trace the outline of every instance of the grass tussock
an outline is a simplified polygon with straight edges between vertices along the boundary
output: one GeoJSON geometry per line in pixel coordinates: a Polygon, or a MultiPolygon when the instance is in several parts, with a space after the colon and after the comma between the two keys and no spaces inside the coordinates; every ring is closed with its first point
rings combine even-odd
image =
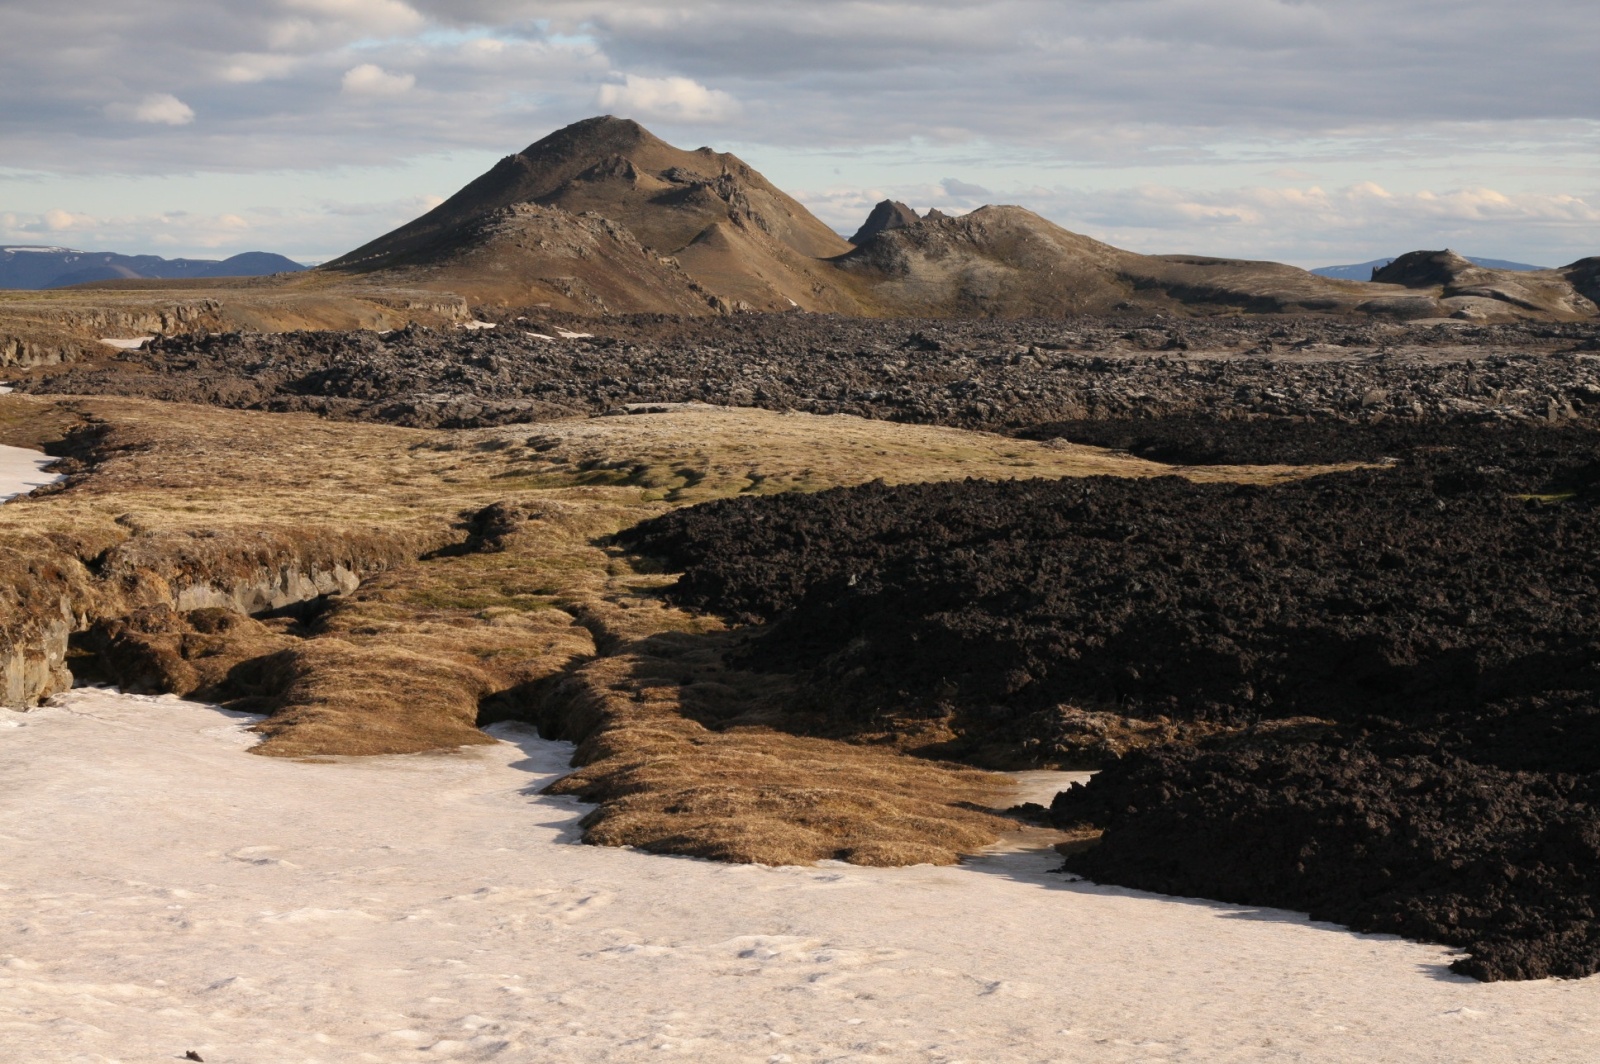
{"type": "Polygon", "coordinates": [[[576,760],[584,767],[548,788],[552,793],[573,795],[599,805],[583,822],[589,841],[735,862],[785,865],[836,859],[864,865],[947,864],[990,843],[1017,825],[984,810],[1011,804],[1012,781],[1005,777],[905,756],[893,750],[790,734],[760,725],[713,730],[686,714],[679,684],[650,684],[640,676],[665,662],[634,652],[601,659],[576,670],[549,696],[539,719],[551,730],[581,740],[576,760]]]}

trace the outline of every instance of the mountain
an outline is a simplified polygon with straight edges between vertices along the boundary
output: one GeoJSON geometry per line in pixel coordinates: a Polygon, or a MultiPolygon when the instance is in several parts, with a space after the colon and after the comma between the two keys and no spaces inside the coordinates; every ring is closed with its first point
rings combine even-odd
{"type": "Polygon", "coordinates": [[[321,267],[328,272],[398,276],[420,283],[441,279],[472,291],[473,298],[528,303],[546,301],[561,309],[680,312],[746,307],[764,309],[857,310],[823,261],[850,251],[851,245],[737,157],[704,148],[687,152],[663,142],[635,122],[606,115],[573,124],[504,159],[431,212],[321,267]],[[569,239],[574,226],[591,226],[603,218],[611,228],[581,240],[569,239]],[[626,283],[609,280],[620,271],[626,283]]]}
{"type": "MultiPolygon", "coordinates": [[[[1381,258],[1358,264],[1316,268],[1308,271],[1316,275],[1336,279],[1363,281],[1371,280],[1374,273],[1393,262],[1395,258],[1381,258]]],[[[1547,268],[1528,264],[1490,258],[1470,256],[1470,260],[1478,265],[1495,269],[1517,272],[1527,272],[1543,270],[1547,268]]]]}
{"type": "Polygon", "coordinates": [[[0,289],[49,289],[90,282],[119,279],[170,279],[256,276],[303,271],[305,267],[280,255],[262,252],[246,252],[224,260],[166,259],[151,255],[128,256],[109,252],[86,252],[63,247],[27,246],[0,246],[0,289]]]}
{"type": "Polygon", "coordinates": [[[605,115],[570,125],[503,159],[433,211],[321,267],[318,275],[356,284],[450,292],[477,304],[597,313],[695,314],[800,310],[866,316],[1062,317],[1077,314],[1151,314],[1314,313],[1414,319],[1456,316],[1475,320],[1592,316],[1596,311],[1566,272],[1463,274],[1454,266],[1424,284],[1408,273],[1359,284],[1276,263],[1189,255],[1142,255],[1075,234],[1019,206],[987,206],[957,218],[933,210],[920,217],[902,202],[878,203],[850,242],[843,239],[742,160],[704,147],[689,152],[667,144],[633,121],[605,115]]]}
{"type": "MultiPolygon", "coordinates": [[[[1276,263],[1191,256],[1148,256],[1126,251],[1070,231],[1018,206],[987,206],[957,218],[937,214],[882,230],[836,263],[868,291],[864,298],[890,314],[941,317],[1059,317],[1075,314],[1229,312],[1317,312],[1355,308],[1362,301],[1350,291],[1297,268],[1276,263]]],[[[1418,305],[1415,317],[1432,310],[1418,305]]]]}

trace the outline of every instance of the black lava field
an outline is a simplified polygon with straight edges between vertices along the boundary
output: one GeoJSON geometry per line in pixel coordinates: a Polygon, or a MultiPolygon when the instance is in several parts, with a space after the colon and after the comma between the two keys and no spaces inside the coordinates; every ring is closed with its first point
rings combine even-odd
{"type": "Polygon", "coordinates": [[[1352,323],[1320,319],[993,321],[871,321],[796,314],[749,315],[702,321],[643,318],[549,322],[504,319],[495,330],[222,334],[160,338],[143,350],[16,374],[17,390],[69,394],[115,394],[439,428],[478,427],[620,411],[631,403],[700,402],[1001,431],[1038,431],[1037,426],[1170,417],[1315,419],[1338,423],[1386,419],[1415,423],[1576,420],[1592,423],[1600,413],[1600,326],[1594,323],[1477,325],[1352,323]]]}
{"type": "MultiPolygon", "coordinates": [[[[1049,764],[1073,759],[1058,725],[1068,707],[1196,726],[1200,741],[1142,747],[1105,762],[1090,784],[1059,796],[1050,813],[1063,826],[1090,822],[1105,829],[1101,844],[1069,859],[1068,868],[1097,880],[1166,893],[1296,909],[1362,930],[1390,932],[1465,948],[1456,970],[1484,979],[1578,977],[1600,970],[1600,491],[1600,436],[1581,428],[1487,426],[1418,436],[1389,426],[1341,426],[1346,447],[1386,454],[1388,464],[1268,488],[1112,479],[881,486],[715,502],[672,513],[624,533],[622,545],[685,571],[670,594],[680,604],[768,625],[745,652],[749,667],[807,674],[812,709],[866,732],[898,717],[939,716],[978,746],[998,739],[1049,764]]],[[[1235,451],[1325,446],[1321,429],[1281,423],[1255,433],[1214,434],[1210,444],[1235,451]]],[[[1149,447],[1194,448],[1206,428],[1184,422],[1145,426],[1149,447]]]]}

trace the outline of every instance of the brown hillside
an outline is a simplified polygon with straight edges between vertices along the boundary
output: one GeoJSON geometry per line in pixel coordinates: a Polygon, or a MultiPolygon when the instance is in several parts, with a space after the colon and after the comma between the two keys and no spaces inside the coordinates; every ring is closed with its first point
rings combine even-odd
{"type": "Polygon", "coordinates": [[[403,270],[455,286],[472,300],[502,302],[549,301],[562,309],[702,313],[745,305],[753,309],[856,310],[852,299],[834,291],[816,261],[849,252],[851,245],[737,157],[703,148],[689,152],[671,146],[632,121],[606,116],[575,123],[508,157],[429,213],[323,267],[345,273],[403,270]],[[568,235],[599,224],[584,215],[600,216],[615,248],[568,235]],[[508,227],[506,209],[535,204],[546,212],[525,212],[508,227]],[[595,301],[588,293],[632,293],[633,299],[595,301]],[[530,300],[528,290],[555,289],[548,300],[530,300]],[[619,282],[607,276],[621,265],[628,276],[619,282]]]}
{"type": "Polygon", "coordinates": [[[1435,295],[1456,317],[1485,319],[1511,316],[1568,319],[1594,316],[1600,292],[1595,291],[1596,260],[1586,259],[1559,270],[1511,271],[1481,266],[1451,250],[1436,251],[1415,251],[1400,257],[1374,273],[1373,281],[1427,291],[1435,295]]]}

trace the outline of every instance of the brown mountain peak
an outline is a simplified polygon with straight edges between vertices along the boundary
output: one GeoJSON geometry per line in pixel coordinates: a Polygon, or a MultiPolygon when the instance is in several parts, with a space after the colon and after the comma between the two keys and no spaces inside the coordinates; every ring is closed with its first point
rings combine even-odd
{"type": "Polygon", "coordinates": [[[532,159],[562,154],[585,155],[627,154],[631,150],[641,146],[668,146],[638,122],[609,115],[603,115],[581,120],[553,132],[530,145],[517,154],[532,159]]]}

